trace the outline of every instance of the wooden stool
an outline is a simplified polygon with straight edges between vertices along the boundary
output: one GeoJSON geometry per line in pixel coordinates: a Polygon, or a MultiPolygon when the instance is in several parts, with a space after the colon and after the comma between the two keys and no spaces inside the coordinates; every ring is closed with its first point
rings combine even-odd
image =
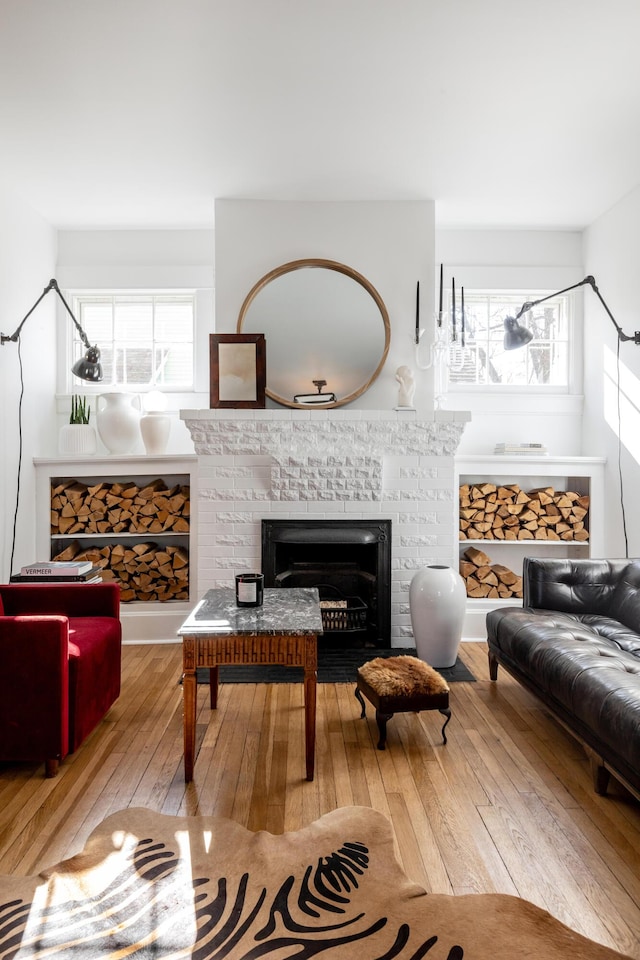
{"type": "Polygon", "coordinates": [[[354,694],[362,706],[361,719],[367,715],[363,693],[376,709],[376,719],[380,736],[377,748],[384,751],[386,738],[386,724],[396,712],[417,712],[436,709],[446,717],[442,730],[443,744],[447,743],[445,729],[451,718],[451,711],[449,707],[449,688],[443,677],[422,660],[411,656],[397,656],[385,658],[376,658],[359,667],[357,673],[357,684],[354,694]]]}

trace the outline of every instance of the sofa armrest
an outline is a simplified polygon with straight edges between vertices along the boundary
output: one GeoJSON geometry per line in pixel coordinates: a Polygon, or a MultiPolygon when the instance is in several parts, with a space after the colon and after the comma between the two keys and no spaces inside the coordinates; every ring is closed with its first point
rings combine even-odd
{"type": "Polygon", "coordinates": [[[612,598],[617,585],[629,561],[624,559],[576,559],[536,558],[526,557],[523,564],[523,606],[580,614],[610,615],[612,598]]]}
{"type": "Polygon", "coordinates": [[[4,759],[51,759],[65,757],[69,748],[69,671],[68,667],[69,623],[65,616],[0,616],[0,755],[4,759]]]}
{"type": "Polygon", "coordinates": [[[119,585],[113,582],[97,583],[39,583],[0,584],[0,593],[5,614],[10,616],[55,614],[70,617],[101,616],[119,618],[120,590],[119,585]]]}

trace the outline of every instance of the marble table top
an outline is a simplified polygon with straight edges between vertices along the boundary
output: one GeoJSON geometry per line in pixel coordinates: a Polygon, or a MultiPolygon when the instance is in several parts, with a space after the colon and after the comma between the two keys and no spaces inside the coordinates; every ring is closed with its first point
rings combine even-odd
{"type": "Polygon", "coordinates": [[[266,635],[317,635],[323,633],[318,588],[265,588],[263,605],[258,607],[237,607],[234,588],[217,588],[208,591],[179,629],[178,636],[266,635]]]}

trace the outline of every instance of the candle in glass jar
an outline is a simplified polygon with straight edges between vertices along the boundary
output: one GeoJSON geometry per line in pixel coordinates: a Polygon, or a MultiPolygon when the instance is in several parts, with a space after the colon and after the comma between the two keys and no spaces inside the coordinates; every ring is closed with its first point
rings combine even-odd
{"type": "Polygon", "coordinates": [[[254,573],[237,574],[235,578],[236,592],[236,605],[240,607],[256,607],[263,605],[264,585],[264,574],[254,573]]]}

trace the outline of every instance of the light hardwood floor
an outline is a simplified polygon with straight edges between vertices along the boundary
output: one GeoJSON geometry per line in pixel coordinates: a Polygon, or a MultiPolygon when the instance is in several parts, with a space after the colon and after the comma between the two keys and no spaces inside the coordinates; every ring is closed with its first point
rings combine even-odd
{"type": "Polygon", "coordinates": [[[464,643],[460,653],[478,682],[452,684],[450,699],[453,716],[447,729],[448,745],[441,744],[441,717],[437,712],[397,715],[388,723],[387,751],[378,751],[373,709],[363,721],[350,684],[321,684],[318,688],[318,731],[315,781],[305,781],[301,684],[222,684],[217,712],[209,712],[206,687],[200,687],[197,756],[194,782],[185,787],[182,762],[181,649],[179,645],[126,646],[123,650],[123,691],[106,719],[75,755],[65,760],[56,779],[45,780],[42,766],[0,766],[0,872],[29,875],[78,851],[94,827],[111,812],[136,805],[171,814],[212,814],[229,817],[252,829],[277,833],[296,829],[340,805],[369,805],[389,816],[395,828],[398,856],[407,874],[431,892],[453,894],[502,892],[530,899],[579,932],[640,960],[640,804],[614,783],[606,799],[593,793],[587,760],[581,748],[550,717],[542,705],[500,669],[498,684],[489,682],[485,644],[464,643]]]}

